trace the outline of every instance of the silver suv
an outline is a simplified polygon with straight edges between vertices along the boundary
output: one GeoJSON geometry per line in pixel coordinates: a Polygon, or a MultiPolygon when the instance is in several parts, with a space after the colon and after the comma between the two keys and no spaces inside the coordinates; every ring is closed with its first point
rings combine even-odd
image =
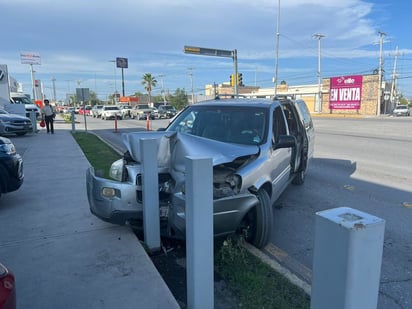
{"type": "Polygon", "coordinates": [[[122,119],[122,115],[121,111],[119,107],[115,105],[105,105],[101,110],[100,115],[101,113],[101,118],[104,120],[118,118],[116,119],[120,120],[122,119]]]}
{"type": "Polygon", "coordinates": [[[129,224],[137,229],[143,229],[142,196],[142,174],[140,140],[146,138],[157,139],[159,152],[158,158],[159,182],[159,203],[161,218],[162,235],[168,237],[185,238],[185,157],[190,156],[209,157],[213,159],[213,190],[214,232],[217,237],[237,232],[243,234],[247,240],[260,249],[268,243],[272,228],[272,205],[290,183],[303,185],[309,161],[313,154],[314,132],[312,120],[304,102],[291,100],[234,99],[232,100],[219,100],[187,106],[164,131],[152,132],[137,132],[124,134],[123,140],[128,150],[123,158],[113,163],[110,173],[115,181],[98,177],[91,167],[87,173],[87,192],[91,212],[103,220],[119,224],[129,224]]]}

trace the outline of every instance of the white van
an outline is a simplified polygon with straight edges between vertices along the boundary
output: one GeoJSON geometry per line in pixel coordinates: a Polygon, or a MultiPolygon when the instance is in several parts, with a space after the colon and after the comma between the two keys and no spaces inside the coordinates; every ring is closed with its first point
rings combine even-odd
{"type": "Polygon", "coordinates": [[[12,104],[25,104],[26,116],[26,117],[30,118],[30,113],[33,111],[37,112],[36,113],[36,118],[38,119],[41,117],[40,112],[40,108],[35,104],[33,104],[31,100],[25,94],[16,92],[11,92],[10,95],[10,100],[12,104]]]}

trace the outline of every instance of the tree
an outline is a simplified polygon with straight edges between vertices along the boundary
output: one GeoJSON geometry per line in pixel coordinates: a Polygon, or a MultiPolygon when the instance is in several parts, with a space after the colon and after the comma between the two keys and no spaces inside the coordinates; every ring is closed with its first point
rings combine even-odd
{"type": "Polygon", "coordinates": [[[90,100],[89,104],[92,105],[97,105],[101,104],[101,100],[99,98],[98,100],[97,94],[93,91],[91,91],[89,92],[90,100]]]}
{"type": "Polygon", "coordinates": [[[144,85],[144,89],[147,91],[149,98],[149,103],[151,103],[151,94],[152,88],[156,86],[157,85],[157,81],[154,76],[153,77],[151,73],[145,73],[143,76],[141,84],[144,85]]]}
{"type": "Polygon", "coordinates": [[[184,89],[177,88],[174,94],[170,97],[171,104],[174,108],[178,110],[182,109],[188,105],[189,104],[188,97],[184,89]]]}

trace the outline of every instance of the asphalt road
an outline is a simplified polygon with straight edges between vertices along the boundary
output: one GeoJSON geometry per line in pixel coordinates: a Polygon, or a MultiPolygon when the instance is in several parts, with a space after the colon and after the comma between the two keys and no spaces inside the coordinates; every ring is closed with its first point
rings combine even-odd
{"type": "Polygon", "coordinates": [[[412,217],[412,117],[378,119],[315,119],[316,136],[315,157],[308,173],[305,185],[301,187],[291,186],[276,203],[274,214],[275,226],[271,242],[293,259],[303,264],[302,272],[310,281],[314,239],[314,225],[316,212],[337,207],[351,207],[386,220],[383,257],[378,308],[412,308],[412,231],[411,227],[412,217]]]}
{"type": "MultiPolygon", "coordinates": [[[[305,184],[301,186],[291,186],[275,204],[274,217],[274,229],[270,245],[266,249],[285,262],[310,283],[314,237],[315,212],[338,207],[351,207],[381,218],[386,221],[383,257],[378,308],[412,308],[412,230],[410,226],[412,219],[412,135],[412,117],[386,117],[382,118],[350,119],[314,118],[316,133],[315,156],[310,166],[305,184]]],[[[114,122],[87,117],[87,129],[95,132],[121,151],[125,149],[121,141],[121,133],[146,129],[146,121],[129,119],[118,121],[116,129],[114,122]]],[[[155,120],[150,123],[153,130],[166,126],[169,120],[155,120]]],[[[84,122],[76,125],[79,130],[84,130],[84,122]]],[[[82,122],[84,117],[77,117],[82,122]]]]}

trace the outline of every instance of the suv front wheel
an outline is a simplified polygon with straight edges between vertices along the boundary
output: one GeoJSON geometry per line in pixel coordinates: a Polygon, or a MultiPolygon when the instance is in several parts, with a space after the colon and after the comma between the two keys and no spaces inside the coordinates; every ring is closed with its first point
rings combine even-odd
{"type": "Polygon", "coordinates": [[[264,189],[260,189],[257,194],[259,202],[254,208],[249,211],[243,220],[241,226],[241,232],[244,236],[247,241],[252,244],[256,247],[260,249],[266,246],[269,241],[272,229],[272,207],[270,201],[269,195],[264,189]]]}

